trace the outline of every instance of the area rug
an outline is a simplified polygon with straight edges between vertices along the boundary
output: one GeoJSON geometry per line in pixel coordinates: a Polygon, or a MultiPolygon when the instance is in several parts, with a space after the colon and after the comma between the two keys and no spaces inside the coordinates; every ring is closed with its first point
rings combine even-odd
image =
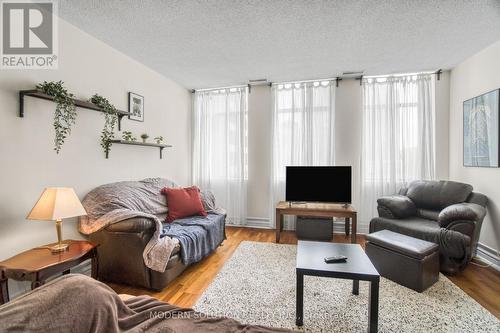
{"type": "MultiPolygon", "coordinates": [[[[255,324],[301,330],[308,332],[365,332],[367,328],[368,300],[368,283],[361,281],[359,296],[351,295],[353,281],[305,276],[304,281],[304,327],[298,328],[295,324],[295,279],[296,245],[288,245],[245,241],[241,243],[229,260],[195,305],[195,310],[217,316],[227,316],[249,324],[255,324]]],[[[419,293],[382,278],[380,284],[379,332],[500,332],[500,321],[441,274],[438,282],[424,292],[419,293]]]]}

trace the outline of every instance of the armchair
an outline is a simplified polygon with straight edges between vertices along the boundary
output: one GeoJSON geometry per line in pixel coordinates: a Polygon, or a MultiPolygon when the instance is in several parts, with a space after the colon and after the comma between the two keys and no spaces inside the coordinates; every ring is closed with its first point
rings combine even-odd
{"type": "Polygon", "coordinates": [[[370,223],[370,233],[385,229],[402,234],[436,243],[439,247],[440,255],[440,268],[444,273],[453,274],[464,268],[476,253],[482,222],[486,214],[487,197],[481,194],[472,192],[472,185],[448,181],[414,181],[406,188],[401,189],[397,195],[385,196],[377,200],[379,217],[373,218],[370,223]]]}

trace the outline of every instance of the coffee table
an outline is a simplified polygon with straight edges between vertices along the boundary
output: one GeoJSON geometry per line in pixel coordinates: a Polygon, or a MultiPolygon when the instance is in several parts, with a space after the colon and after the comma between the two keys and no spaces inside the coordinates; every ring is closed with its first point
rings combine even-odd
{"type": "Polygon", "coordinates": [[[303,301],[304,275],[346,279],[353,280],[353,287],[352,292],[355,296],[359,294],[359,280],[370,281],[369,296],[368,332],[377,332],[378,328],[379,281],[381,277],[360,245],[356,244],[344,244],[324,242],[298,241],[297,252],[296,277],[297,281],[296,298],[296,323],[299,327],[303,325],[303,301]],[[323,261],[325,257],[335,256],[333,255],[343,255],[348,257],[347,262],[341,263],[328,264],[323,261]]]}

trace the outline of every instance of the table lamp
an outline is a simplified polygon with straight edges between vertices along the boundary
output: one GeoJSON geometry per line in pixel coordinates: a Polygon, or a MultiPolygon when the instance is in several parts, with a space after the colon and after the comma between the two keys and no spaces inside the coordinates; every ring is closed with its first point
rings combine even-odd
{"type": "Polygon", "coordinates": [[[86,212],[76,194],[72,188],[46,188],[43,192],[35,205],[27,217],[30,220],[34,220],[55,221],[58,239],[58,244],[49,247],[52,252],[55,253],[65,251],[70,244],[62,243],[62,219],[67,218],[85,215],[87,215],[86,212]]]}

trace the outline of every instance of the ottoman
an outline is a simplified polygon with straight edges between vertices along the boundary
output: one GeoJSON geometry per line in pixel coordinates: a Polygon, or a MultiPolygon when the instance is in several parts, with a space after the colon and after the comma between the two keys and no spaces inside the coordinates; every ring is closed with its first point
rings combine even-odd
{"type": "Polygon", "coordinates": [[[434,284],[439,279],[439,253],[437,244],[397,233],[387,230],[380,231],[366,235],[366,244],[365,251],[380,275],[389,279],[399,284],[419,292],[423,291],[434,284]]]}

